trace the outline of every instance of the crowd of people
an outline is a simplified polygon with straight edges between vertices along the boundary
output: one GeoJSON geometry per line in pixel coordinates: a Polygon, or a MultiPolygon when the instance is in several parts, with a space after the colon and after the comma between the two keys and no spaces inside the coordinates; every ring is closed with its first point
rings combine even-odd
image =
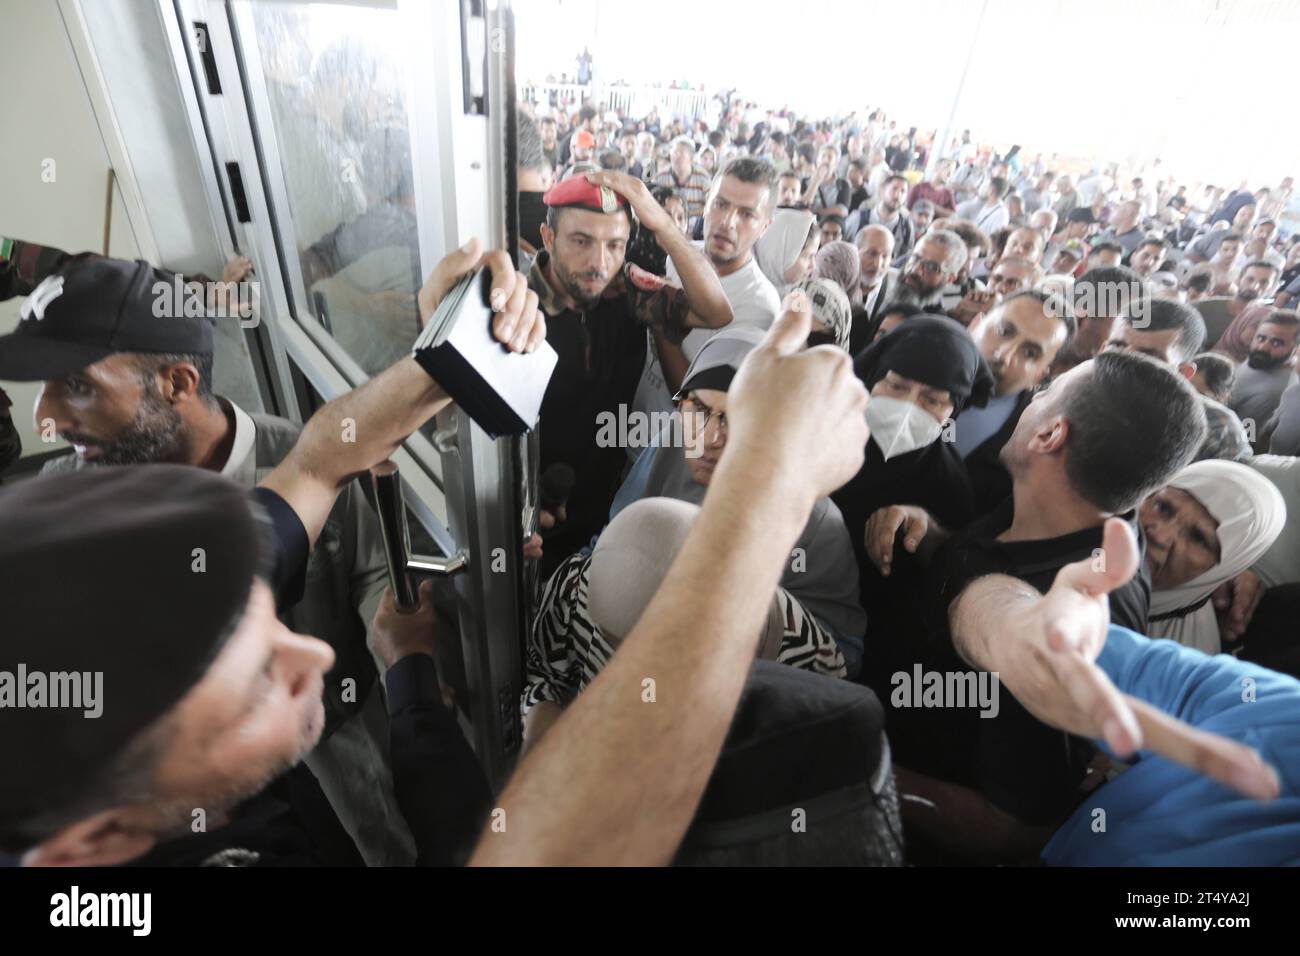
{"type": "MultiPolygon", "coordinates": [[[[544,588],[528,647],[523,714],[532,746],[614,659],[627,623],[609,624],[607,603],[625,600],[631,566],[657,582],[674,546],[639,528],[640,556],[629,557],[623,515],[644,498],[703,503],[728,446],[729,383],[795,293],[810,309],[809,347],[829,345],[846,353],[871,397],[865,413],[871,436],[857,474],[816,503],[772,594],[756,657],[867,686],[885,706],[884,720],[913,861],[1246,861],[1265,838],[1241,833],[1238,857],[1227,833],[1173,846],[1153,816],[1145,840],[1093,850],[1060,834],[1086,832],[1091,812],[1140,780],[1134,763],[1047,725],[1014,693],[995,715],[947,699],[922,708],[896,704],[902,676],[972,672],[949,617],[963,588],[983,575],[1002,574],[1046,592],[1061,569],[1100,552],[1107,521],[1125,522],[1141,556],[1133,576],[1108,593],[1111,625],[1207,654],[1230,670],[1250,661],[1296,676],[1300,659],[1290,626],[1300,575],[1268,567],[1299,540],[1292,465],[1300,319],[1284,306],[1300,291],[1300,237],[1278,227],[1291,200],[1292,180],[1257,190],[1178,185],[1172,178],[1101,163],[1080,176],[1043,158],[977,144],[966,131],[940,154],[934,137],[902,132],[879,111],[820,122],[735,101],[702,118],[623,115],[593,101],[569,112],[532,97],[519,121],[518,162],[535,186],[521,188],[521,263],[540,295],[552,335],[571,328],[556,376],[584,384],[572,397],[551,392],[540,423],[543,468],[568,463],[580,476],[564,522],[544,535],[544,588]],[[650,430],[650,441],[601,442],[595,422],[613,412],[681,417],[650,430]],[[678,324],[645,317],[647,293],[660,296],[678,324]],[[732,314],[720,330],[716,318],[719,287],[732,314]]],[[[1168,796],[1181,814],[1219,814],[1200,792],[1168,796]]],[[[1294,858],[1300,844],[1292,831],[1277,858],[1294,858]]],[[[1263,811],[1267,827],[1297,811],[1263,811]]],[[[1163,693],[1190,693],[1190,685],[1161,685],[1163,693]]]]}
{"type": "Polygon", "coordinates": [[[213,318],[159,312],[153,288],[176,278],[151,266],[6,240],[0,246],[0,298],[25,296],[17,331],[0,339],[0,380],[42,382],[36,411],[74,450],[0,492],[0,569],[13,611],[0,658],[20,675],[100,675],[106,701],[98,720],[52,702],[52,683],[0,672],[0,753],[25,772],[0,778],[0,849],[13,864],[348,864],[1279,864],[1300,862],[1300,477],[1300,385],[1296,385],[1300,239],[1277,228],[1292,184],[1222,194],[1099,166],[1081,178],[1012,149],[1000,155],[964,136],[940,157],[880,115],[812,122],[735,103],[704,120],[521,108],[517,130],[519,260],[472,240],[440,263],[417,296],[422,322],[471,270],[491,269],[494,337],[517,353],[548,343],[558,356],[537,424],[541,469],[574,475],[520,558],[539,563],[540,590],[524,653],[523,755],[503,791],[494,795],[446,693],[430,589],[404,614],[387,588],[375,516],[355,483],[451,399],[410,355],[298,424],[246,412],[213,391],[213,318]]]}

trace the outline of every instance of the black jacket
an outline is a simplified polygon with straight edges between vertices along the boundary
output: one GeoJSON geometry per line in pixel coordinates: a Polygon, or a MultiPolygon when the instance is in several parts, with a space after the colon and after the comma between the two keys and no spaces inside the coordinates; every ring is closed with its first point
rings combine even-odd
{"type": "Polygon", "coordinates": [[[850,333],[849,354],[855,356],[871,343],[879,326],[887,302],[894,291],[895,274],[890,268],[881,279],[881,287],[870,311],[860,307],[853,307],[850,333]]]}

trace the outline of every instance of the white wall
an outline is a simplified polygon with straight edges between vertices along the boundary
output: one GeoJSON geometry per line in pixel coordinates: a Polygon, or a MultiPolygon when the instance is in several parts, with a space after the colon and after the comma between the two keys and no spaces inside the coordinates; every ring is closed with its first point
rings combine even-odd
{"type": "MultiPolygon", "coordinates": [[[[0,235],[57,246],[71,252],[102,251],[109,161],[58,6],[51,0],[0,0],[0,90],[11,91],[0,99],[0,138],[3,142],[0,182],[0,235]]],[[[64,446],[41,442],[31,418],[39,383],[0,383],[14,402],[13,417],[23,439],[25,457],[64,446]]],[[[138,246],[126,217],[119,190],[115,190],[108,255],[130,259],[138,258],[138,246]]],[[[14,329],[21,298],[0,302],[0,334],[14,329]]]]}

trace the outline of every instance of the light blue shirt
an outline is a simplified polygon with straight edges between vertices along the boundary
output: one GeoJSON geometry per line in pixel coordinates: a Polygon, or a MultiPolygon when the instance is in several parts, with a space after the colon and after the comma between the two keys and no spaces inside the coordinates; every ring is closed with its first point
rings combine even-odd
{"type": "Polygon", "coordinates": [[[1120,691],[1136,696],[1203,731],[1218,734],[1255,748],[1279,775],[1281,790],[1278,799],[1264,803],[1251,800],[1202,774],[1143,751],[1135,765],[1090,794],[1042,850],[1047,864],[1107,866],[1259,866],[1300,865],[1300,681],[1227,655],[1211,656],[1168,640],[1153,640],[1113,626],[1097,662],[1120,691]]]}

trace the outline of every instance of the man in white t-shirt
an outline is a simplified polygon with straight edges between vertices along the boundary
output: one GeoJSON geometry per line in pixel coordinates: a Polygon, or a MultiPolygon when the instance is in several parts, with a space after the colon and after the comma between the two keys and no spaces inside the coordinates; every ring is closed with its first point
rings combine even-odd
{"type": "Polygon", "coordinates": [[[1098,196],[1108,194],[1114,186],[1115,180],[1100,168],[1095,168],[1090,175],[1078,181],[1075,189],[1079,195],[1079,205],[1090,206],[1098,196]]]}
{"type": "MultiPolygon", "coordinates": [[[[724,292],[733,311],[733,325],[746,325],[765,330],[772,324],[781,308],[780,297],[771,282],[764,276],[752,254],[753,246],[771,224],[777,197],[777,179],[774,167],[764,160],[740,156],[730,161],[711,189],[705,212],[703,250],[718,274],[724,292]]],[[[692,331],[679,346],[660,339],[649,343],[650,353],[634,402],[634,410],[642,412],[671,410],[671,397],[688,365],[712,333],[698,335],[692,331]]],[[[670,260],[666,274],[673,283],[679,280],[670,260]]],[[[634,459],[641,449],[628,449],[634,459]]]]}

